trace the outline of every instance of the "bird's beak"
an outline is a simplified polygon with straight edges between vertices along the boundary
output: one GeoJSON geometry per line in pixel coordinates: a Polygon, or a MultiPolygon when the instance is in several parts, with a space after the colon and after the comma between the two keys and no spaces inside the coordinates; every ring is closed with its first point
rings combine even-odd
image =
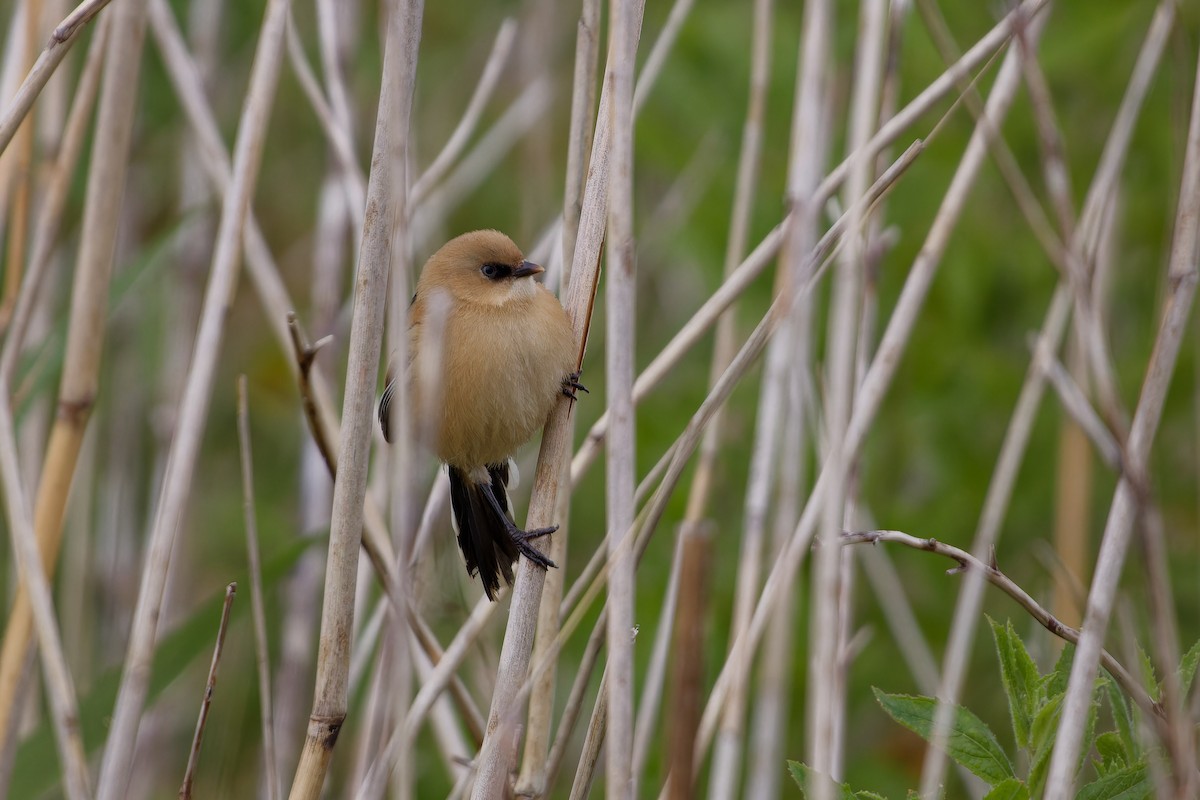
{"type": "Polygon", "coordinates": [[[521,265],[511,273],[513,278],[520,278],[535,275],[544,272],[544,268],[541,266],[529,261],[523,261],[521,265]]]}

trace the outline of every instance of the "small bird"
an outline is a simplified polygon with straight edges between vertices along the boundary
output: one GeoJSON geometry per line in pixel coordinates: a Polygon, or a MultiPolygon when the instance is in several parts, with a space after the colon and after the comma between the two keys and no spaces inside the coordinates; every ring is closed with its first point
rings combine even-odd
{"type": "MultiPolygon", "coordinates": [[[[570,320],[556,297],[533,278],[544,268],[525,259],[520,249],[503,232],[480,230],[455,237],[430,257],[423,268],[410,308],[409,349],[406,368],[413,430],[428,440],[438,457],[448,465],[453,515],[468,574],[478,573],[488,598],[495,600],[501,574],[510,586],[513,581],[512,565],[520,554],[544,568],[556,566],[528,542],[553,532],[557,526],[526,531],[515,526],[508,497],[510,456],[542,427],[560,394],[574,399],[581,386],[576,368],[578,352],[570,320]],[[444,303],[445,314],[440,319],[433,309],[444,303]],[[430,344],[440,336],[440,354],[430,344]]],[[[389,411],[400,369],[391,364],[379,406],[379,418],[385,438],[390,442],[389,411]]]]}

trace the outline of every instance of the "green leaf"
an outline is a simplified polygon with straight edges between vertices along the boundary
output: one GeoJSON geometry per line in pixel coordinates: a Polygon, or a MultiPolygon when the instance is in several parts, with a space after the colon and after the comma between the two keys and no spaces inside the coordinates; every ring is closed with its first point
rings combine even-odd
{"type": "Polygon", "coordinates": [[[984,798],[984,800],[1029,800],[1030,795],[1027,787],[1020,780],[1013,778],[1004,781],[996,785],[984,798]]]}
{"type": "Polygon", "coordinates": [[[1051,697],[1039,710],[1031,725],[1031,764],[1028,779],[1029,787],[1035,796],[1040,795],[1045,780],[1053,745],[1055,733],[1057,729],[1065,694],[1060,693],[1051,697]]]}
{"type": "Polygon", "coordinates": [[[1142,680],[1145,687],[1153,700],[1158,701],[1160,700],[1161,685],[1158,679],[1152,662],[1148,654],[1140,644],[1137,645],[1138,661],[1142,680]]]}
{"type": "Polygon", "coordinates": [[[807,797],[806,791],[810,784],[817,781],[823,781],[835,785],[839,800],[856,800],[856,795],[847,784],[836,784],[827,775],[813,770],[801,762],[789,760],[787,764],[793,778],[799,787],[802,797],[807,797]]]}
{"type": "Polygon", "coordinates": [[[1065,693],[1069,679],[1074,652],[1074,646],[1068,643],[1064,645],[1053,671],[1044,679],[1043,692],[1043,697],[1048,698],[1060,694],[1065,693]]]}
{"type": "Polygon", "coordinates": [[[1002,682],[1006,691],[1015,739],[1018,747],[1028,750],[1030,746],[1030,727],[1041,701],[1040,676],[1036,665],[1009,620],[1002,626],[988,616],[988,621],[991,626],[1001,670],[1002,682]]]}
{"type": "Polygon", "coordinates": [[[1121,740],[1121,735],[1114,731],[1110,731],[1100,734],[1096,739],[1095,747],[1100,756],[1097,766],[1097,771],[1103,776],[1127,767],[1127,755],[1124,744],[1121,740]]]}
{"type": "Polygon", "coordinates": [[[1134,731],[1134,723],[1131,709],[1125,696],[1113,682],[1109,681],[1106,686],[1106,690],[1116,729],[1125,750],[1125,762],[1131,764],[1140,760],[1141,748],[1134,731]]]}
{"type": "Polygon", "coordinates": [[[864,790],[853,793],[854,800],[888,800],[885,797],[875,792],[864,790]]]}
{"type": "MultiPolygon", "coordinates": [[[[160,637],[156,649],[146,706],[150,706],[166,687],[198,657],[211,653],[221,606],[224,601],[224,586],[213,598],[203,603],[176,629],[160,637]]],[[[58,758],[52,729],[44,723],[19,745],[12,773],[9,797],[36,798],[59,782],[58,758]]],[[[105,742],[109,720],[116,698],[122,672],[119,666],[99,675],[88,694],[80,699],[79,707],[84,748],[90,754],[105,742]]],[[[309,547],[323,539],[306,538],[296,540],[263,566],[264,587],[272,586],[285,576],[309,547]]],[[[251,604],[247,601],[235,602],[231,611],[231,620],[247,613],[251,604]]],[[[247,585],[242,577],[238,577],[240,585],[247,585]]]]}
{"type": "Polygon", "coordinates": [[[1105,776],[1083,787],[1076,796],[1076,800],[1144,800],[1152,795],[1153,785],[1145,765],[1139,764],[1105,776]]]}
{"type": "Polygon", "coordinates": [[[1180,685],[1184,696],[1190,696],[1190,689],[1195,677],[1198,663],[1200,663],[1200,640],[1198,640],[1189,650],[1182,659],[1179,671],[1180,685]]]}
{"type": "MultiPolygon", "coordinates": [[[[947,753],[958,763],[993,786],[1016,776],[1012,765],[988,726],[970,711],[956,705],[954,722],[945,748],[947,753]]],[[[937,702],[934,698],[887,694],[876,688],[873,692],[883,708],[898,722],[928,740],[931,736],[937,702]]]]}

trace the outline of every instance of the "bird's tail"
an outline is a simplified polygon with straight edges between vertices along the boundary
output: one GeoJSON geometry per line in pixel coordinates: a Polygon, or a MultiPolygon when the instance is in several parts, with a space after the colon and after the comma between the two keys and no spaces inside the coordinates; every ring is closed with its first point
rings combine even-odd
{"type": "MultiPolygon", "coordinates": [[[[470,575],[478,574],[487,596],[493,601],[500,587],[500,575],[510,586],[513,581],[512,565],[519,555],[516,544],[506,531],[504,522],[485,496],[479,484],[472,481],[468,475],[455,467],[449,467],[451,503],[454,517],[457,524],[457,538],[470,575]]],[[[509,509],[507,491],[509,464],[488,466],[491,489],[500,505],[509,509]]],[[[511,520],[511,508],[507,514],[511,520]]]]}

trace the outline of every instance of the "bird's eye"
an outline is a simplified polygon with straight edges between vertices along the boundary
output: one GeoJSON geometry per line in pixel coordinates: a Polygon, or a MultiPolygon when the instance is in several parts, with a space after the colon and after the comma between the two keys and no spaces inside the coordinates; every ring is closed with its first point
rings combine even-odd
{"type": "Polygon", "coordinates": [[[496,280],[501,278],[508,274],[510,270],[506,270],[502,265],[494,263],[486,263],[480,268],[483,275],[490,280],[496,280]]]}

